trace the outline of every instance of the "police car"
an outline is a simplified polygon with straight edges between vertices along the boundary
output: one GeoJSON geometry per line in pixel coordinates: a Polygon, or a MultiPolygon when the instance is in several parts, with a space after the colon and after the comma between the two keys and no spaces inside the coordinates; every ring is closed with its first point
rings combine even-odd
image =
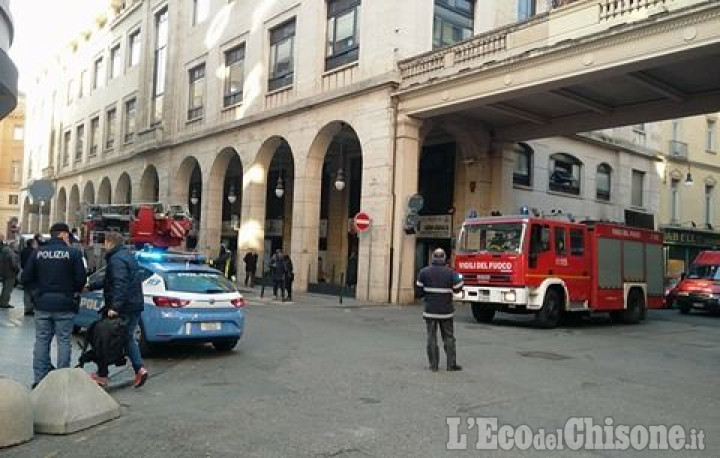
{"type": "MultiPolygon", "coordinates": [[[[233,283],[226,279],[220,271],[204,265],[202,255],[181,253],[140,251],[135,254],[142,272],[145,306],[141,316],[138,339],[142,354],[147,355],[160,344],[174,342],[210,342],[219,351],[228,351],[234,348],[244,332],[245,300],[233,283]]],[[[74,323],[77,327],[86,328],[93,322],[99,319],[99,311],[105,306],[102,291],[83,292],[80,301],[80,309],[74,323]]],[[[100,280],[105,274],[104,267],[90,277],[90,281],[100,280]]]]}

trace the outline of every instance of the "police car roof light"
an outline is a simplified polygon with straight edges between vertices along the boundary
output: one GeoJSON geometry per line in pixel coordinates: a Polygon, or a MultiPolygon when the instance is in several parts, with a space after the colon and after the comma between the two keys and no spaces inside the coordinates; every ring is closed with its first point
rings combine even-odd
{"type": "Polygon", "coordinates": [[[152,262],[182,262],[200,264],[204,263],[206,259],[205,256],[199,253],[182,253],[162,251],[144,251],[136,252],[137,259],[152,262]]]}

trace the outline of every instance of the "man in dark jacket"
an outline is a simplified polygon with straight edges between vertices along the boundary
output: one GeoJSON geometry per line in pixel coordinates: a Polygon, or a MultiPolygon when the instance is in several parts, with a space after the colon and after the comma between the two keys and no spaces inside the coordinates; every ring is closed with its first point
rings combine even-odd
{"type": "Polygon", "coordinates": [[[35,325],[36,335],[33,358],[34,386],[41,382],[51,368],[50,348],[53,337],[57,336],[57,368],[66,368],[70,366],[71,356],[71,340],[74,318],[78,311],[76,297],[82,290],[86,281],[86,273],[80,251],[70,245],[70,229],[65,223],[57,223],[51,227],[51,239],[27,260],[21,279],[24,284],[36,284],[35,325]]]}
{"type": "Polygon", "coordinates": [[[0,308],[14,308],[10,303],[11,294],[15,286],[17,275],[19,271],[20,262],[17,254],[10,245],[4,242],[4,235],[0,233],[0,278],[3,284],[0,296],[0,308]]]}
{"type": "MultiPolygon", "coordinates": [[[[24,300],[24,315],[29,316],[34,315],[34,305],[35,299],[34,295],[35,285],[29,284],[23,284],[24,300]]],[[[39,247],[36,237],[28,240],[25,247],[22,250],[20,254],[20,260],[22,269],[24,270],[28,260],[35,253],[39,247]]]]}
{"type": "Polygon", "coordinates": [[[245,266],[245,279],[244,283],[246,287],[247,286],[253,287],[254,285],[257,267],[258,255],[252,251],[248,251],[243,259],[245,266]]]}
{"type": "Polygon", "coordinates": [[[284,300],[285,296],[285,264],[281,248],[277,249],[276,253],[272,257],[269,264],[272,279],[273,281],[273,292],[275,300],[284,300]],[[278,297],[278,289],[280,293],[278,297]]]}
{"type": "Polygon", "coordinates": [[[286,292],[286,300],[291,301],[292,299],[292,286],[294,279],[294,270],[292,261],[289,254],[285,254],[283,258],[285,279],[285,283],[284,284],[286,292]]]}
{"type": "Polygon", "coordinates": [[[444,345],[447,359],[447,371],[459,371],[463,368],[456,363],[456,350],[454,334],[454,315],[453,294],[461,291],[463,284],[462,280],[454,270],[446,266],[446,256],[444,251],[438,247],[432,254],[432,265],[424,268],[420,271],[416,283],[417,292],[425,299],[425,308],[423,316],[426,322],[428,338],[427,351],[431,371],[437,372],[439,363],[439,349],[437,343],[437,330],[439,326],[444,345]]]}
{"type": "MultiPolygon", "coordinates": [[[[104,278],[90,284],[87,289],[94,290],[103,289],[104,301],[103,311],[110,318],[117,318],[127,321],[127,345],[126,350],[135,374],[133,385],[137,388],[143,385],[148,377],[148,372],[144,366],[138,344],[135,335],[144,306],[144,300],[141,271],[134,255],[125,248],[122,234],[115,232],[110,232],[105,235],[106,263],[106,272],[104,278]]],[[[108,383],[108,366],[99,366],[97,373],[92,375],[97,384],[105,387],[108,383]]]]}

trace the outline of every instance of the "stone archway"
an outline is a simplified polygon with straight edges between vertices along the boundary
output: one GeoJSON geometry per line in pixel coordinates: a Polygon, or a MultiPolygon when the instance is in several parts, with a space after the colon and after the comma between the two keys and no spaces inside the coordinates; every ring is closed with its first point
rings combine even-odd
{"type": "Polygon", "coordinates": [[[83,196],[82,201],[83,204],[95,204],[95,191],[93,183],[89,180],[85,185],[83,192],[83,196]]]}
{"type": "Polygon", "coordinates": [[[70,194],[68,203],[67,218],[68,225],[75,229],[78,225],[80,220],[80,192],[77,184],[72,186],[70,194]]]}
{"type": "Polygon", "coordinates": [[[193,228],[186,239],[186,248],[191,250],[198,248],[202,218],[203,194],[203,188],[202,171],[198,160],[193,156],[188,156],[182,162],[178,170],[176,177],[172,195],[173,199],[172,203],[176,205],[181,205],[188,209],[193,219],[193,228]]]}
{"type": "Polygon", "coordinates": [[[240,157],[235,149],[231,147],[221,149],[210,170],[210,174],[206,189],[207,204],[204,219],[205,242],[211,247],[219,247],[221,242],[232,251],[237,251],[238,241],[237,230],[240,226],[243,194],[243,166],[240,157]]]}
{"type": "Polygon", "coordinates": [[[64,187],[59,189],[58,194],[56,201],[56,218],[58,222],[68,222],[67,217],[67,195],[66,191],[64,187]]]}
{"type": "Polygon", "coordinates": [[[132,203],[132,188],[131,181],[130,177],[127,172],[123,172],[120,176],[116,185],[114,195],[114,199],[113,203],[120,204],[128,204],[132,203]]]}
{"type": "Polygon", "coordinates": [[[159,179],[157,169],[152,165],[148,165],[145,170],[141,178],[140,185],[140,202],[147,203],[154,203],[159,201],[159,195],[160,191],[159,186],[159,179]]]}
{"type": "Polygon", "coordinates": [[[98,190],[97,201],[98,204],[109,204],[112,202],[111,197],[112,199],[112,193],[110,180],[108,177],[104,177],[101,182],[98,190]]]}

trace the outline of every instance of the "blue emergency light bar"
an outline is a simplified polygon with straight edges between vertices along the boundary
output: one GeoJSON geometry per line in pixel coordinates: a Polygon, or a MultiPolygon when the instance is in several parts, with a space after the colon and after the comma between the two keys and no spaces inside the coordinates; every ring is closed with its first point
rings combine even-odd
{"type": "Polygon", "coordinates": [[[141,261],[160,263],[184,263],[203,264],[206,262],[206,258],[203,254],[197,253],[185,253],[154,250],[146,250],[136,252],[136,258],[141,261]]]}

